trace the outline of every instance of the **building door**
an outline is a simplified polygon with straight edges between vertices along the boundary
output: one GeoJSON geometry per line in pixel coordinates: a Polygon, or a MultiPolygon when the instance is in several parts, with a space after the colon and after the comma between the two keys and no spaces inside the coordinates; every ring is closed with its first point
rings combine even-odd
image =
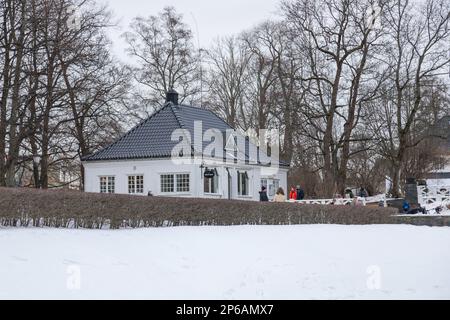
{"type": "Polygon", "coordinates": [[[273,200],[274,197],[277,191],[280,186],[280,181],[276,179],[272,179],[264,178],[265,179],[261,179],[261,188],[264,187],[266,188],[267,194],[269,198],[269,199],[273,200]]]}

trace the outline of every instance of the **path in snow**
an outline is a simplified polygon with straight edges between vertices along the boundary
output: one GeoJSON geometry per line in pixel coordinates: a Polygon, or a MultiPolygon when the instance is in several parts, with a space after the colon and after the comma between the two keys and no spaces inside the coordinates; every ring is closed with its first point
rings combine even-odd
{"type": "Polygon", "coordinates": [[[0,229],[0,299],[224,299],[450,299],[450,228],[436,228],[405,226],[317,226],[274,226],[204,227],[107,231],[32,229],[0,229]]]}

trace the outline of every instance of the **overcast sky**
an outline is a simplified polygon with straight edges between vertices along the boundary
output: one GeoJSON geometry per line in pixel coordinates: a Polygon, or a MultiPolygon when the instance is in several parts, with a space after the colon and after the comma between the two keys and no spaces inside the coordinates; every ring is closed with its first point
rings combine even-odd
{"type": "Polygon", "coordinates": [[[166,6],[174,6],[179,13],[183,14],[184,20],[191,28],[195,36],[196,45],[198,36],[201,47],[208,47],[218,36],[224,36],[236,33],[253,26],[269,18],[277,17],[276,12],[279,6],[279,0],[102,0],[108,4],[115,14],[115,18],[120,20],[120,28],[112,31],[111,37],[114,42],[114,50],[116,55],[122,59],[127,59],[124,52],[125,42],[120,38],[120,34],[124,32],[132,19],[137,16],[146,16],[155,15],[159,12],[166,6]]]}

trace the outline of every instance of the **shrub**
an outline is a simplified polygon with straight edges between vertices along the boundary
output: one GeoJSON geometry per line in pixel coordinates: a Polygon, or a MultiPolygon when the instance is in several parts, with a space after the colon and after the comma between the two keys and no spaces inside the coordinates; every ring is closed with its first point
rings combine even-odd
{"type": "Polygon", "coordinates": [[[12,227],[42,227],[99,229],[106,228],[116,229],[124,228],[161,227],[176,226],[209,226],[319,224],[383,224],[392,223],[392,215],[397,213],[395,209],[372,207],[306,205],[287,203],[264,203],[241,201],[130,196],[122,195],[91,194],[72,191],[49,191],[25,189],[10,189],[0,188],[0,225],[12,227]]]}

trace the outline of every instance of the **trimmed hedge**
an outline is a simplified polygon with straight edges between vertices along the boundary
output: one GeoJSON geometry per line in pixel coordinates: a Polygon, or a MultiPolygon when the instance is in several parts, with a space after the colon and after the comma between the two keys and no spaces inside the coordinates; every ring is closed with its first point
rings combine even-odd
{"type": "Polygon", "coordinates": [[[26,189],[10,189],[0,188],[0,226],[15,227],[42,227],[99,229],[108,228],[114,229],[127,228],[189,226],[269,225],[310,224],[383,224],[392,223],[392,215],[397,213],[395,209],[372,207],[303,205],[288,203],[264,203],[240,201],[150,197],[119,195],[92,194],[73,191],[49,191],[26,189]]]}
{"type": "Polygon", "coordinates": [[[430,216],[424,215],[426,216],[399,216],[392,218],[394,219],[393,223],[398,224],[405,224],[417,226],[441,227],[450,227],[450,216],[430,216]]]}

